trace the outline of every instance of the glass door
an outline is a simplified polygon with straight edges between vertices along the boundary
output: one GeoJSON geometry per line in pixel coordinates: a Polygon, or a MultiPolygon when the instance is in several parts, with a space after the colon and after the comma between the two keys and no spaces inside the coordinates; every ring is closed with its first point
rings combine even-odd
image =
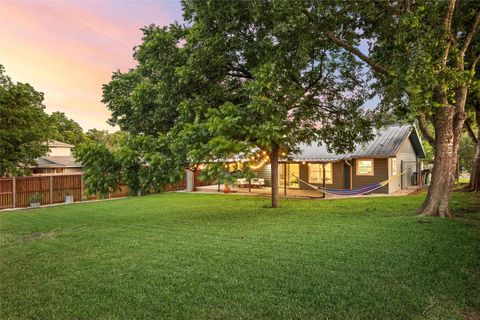
{"type": "Polygon", "coordinates": [[[287,188],[299,188],[299,183],[298,179],[299,175],[299,164],[293,163],[280,163],[279,168],[279,185],[281,188],[285,186],[285,179],[286,181],[287,188]]]}

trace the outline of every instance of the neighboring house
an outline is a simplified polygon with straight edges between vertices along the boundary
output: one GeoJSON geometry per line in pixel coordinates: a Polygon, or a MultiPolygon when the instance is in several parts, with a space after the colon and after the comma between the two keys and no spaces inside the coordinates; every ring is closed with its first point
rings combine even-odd
{"type": "Polygon", "coordinates": [[[54,140],[48,143],[49,149],[50,149],[47,155],[40,158],[36,160],[36,165],[30,166],[33,174],[61,173],[78,173],[83,172],[82,165],[76,161],[72,155],[71,149],[75,146],[54,140]]]}
{"type": "MultiPolygon", "coordinates": [[[[320,186],[324,184],[327,188],[344,189],[355,188],[391,179],[388,185],[379,189],[374,193],[391,193],[410,186],[415,183],[415,173],[422,171],[422,165],[420,159],[426,156],[418,133],[414,126],[403,125],[401,126],[389,126],[376,131],[374,139],[364,145],[356,145],[356,150],[347,154],[339,154],[329,153],[325,146],[320,146],[316,143],[310,144],[300,144],[298,153],[289,156],[287,161],[281,160],[279,168],[279,181],[280,187],[303,189],[312,189],[307,185],[299,181],[296,177],[311,184],[320,186]]],[[[264,178],[267,185],[271,184],[271,175],[270,163],[256,169],[257,177],[264,178]]]]}

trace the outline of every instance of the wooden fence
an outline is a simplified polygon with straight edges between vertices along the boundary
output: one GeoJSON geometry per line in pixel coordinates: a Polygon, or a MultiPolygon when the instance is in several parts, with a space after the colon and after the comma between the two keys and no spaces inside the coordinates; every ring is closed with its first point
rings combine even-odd
{"type": "MultiPolygon", "coordinates": [[[[91,196],[87,197],[84,193],[83,173],[76,174],[59,174],[41,175],[21,177],[0,177],[0,209],[13,208],[28,207],[32,196],[37,193],[41,195],[41,205],[60,203],[65,202],[65,195],[72,195],[75,202],[86,200],[96,199],[98,196],[91,196]]],[[[110,194],[108,198],[126,197],[129,192],[127,185],[120,185],[120,189],[110,194]]],[[[186,181],[182,181],[176,184],[168,184],[164,186],[164,191],[182,190],[186,188],[186,181]]]]}

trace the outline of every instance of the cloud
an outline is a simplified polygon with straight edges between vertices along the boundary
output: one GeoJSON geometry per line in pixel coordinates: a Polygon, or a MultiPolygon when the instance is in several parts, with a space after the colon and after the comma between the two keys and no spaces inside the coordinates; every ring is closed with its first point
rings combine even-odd
{"type": "Polygon", "coordinates": [[[38,90],[45,93],[45,103],[48,112],[61,111],[76,120],[85,128],[113,129],[105,123],[111,114],[101,102],[101,85],[109,81],[112,72],[118,69],[125,71],[135,65],[132,55],[134,46],[141,42],[141,27],[153,23],[164,25],[181,19],[181,12],[179,2],[1,2],[0,19],[2,26],[0,30],[0,63],[5,66],[7,74],[17,81],[30,83],[38,90]]]}

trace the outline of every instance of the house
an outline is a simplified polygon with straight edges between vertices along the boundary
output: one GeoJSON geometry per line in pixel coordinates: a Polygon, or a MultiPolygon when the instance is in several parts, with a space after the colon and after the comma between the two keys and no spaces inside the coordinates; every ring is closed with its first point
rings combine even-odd
{"type": "Polygon", "coordinates": [[[48,142],[49,151],[46,156],[41,157],[36,160],[36,165],[30,166],[33,174],[62,173],[78,173],[83,172],[82,165],[75,160],[72,154],[71,150],[74,146],[69,144],[58,141],[53,140],[48,142]]]}
{"type": "MultiPolygon", "coordinates": [[[[299,145],[297,153],[288,156],[288,160],[280,159],[279,172],[279,186],[288,189],[301,189],[308,190],[313,188],[304,183],[336,189],[350,189],[384,181],[390,179],[390,183],[374,192],[389,194],[416,184],[416,173],[422,170],[420,159],[425,157],[425,152],[422,146],[420,137],[415,127],[410,125],[395,125],[376,130],[374,139],[363,145],[357,144],[353,152],[346,154],[329,153],[325,146],[316,143],[299,145]]],[[[255,170],[259,178],[264,178],[267,185],[271,185],[271,173],[270,164],[265,164],[255,170]]]]}

